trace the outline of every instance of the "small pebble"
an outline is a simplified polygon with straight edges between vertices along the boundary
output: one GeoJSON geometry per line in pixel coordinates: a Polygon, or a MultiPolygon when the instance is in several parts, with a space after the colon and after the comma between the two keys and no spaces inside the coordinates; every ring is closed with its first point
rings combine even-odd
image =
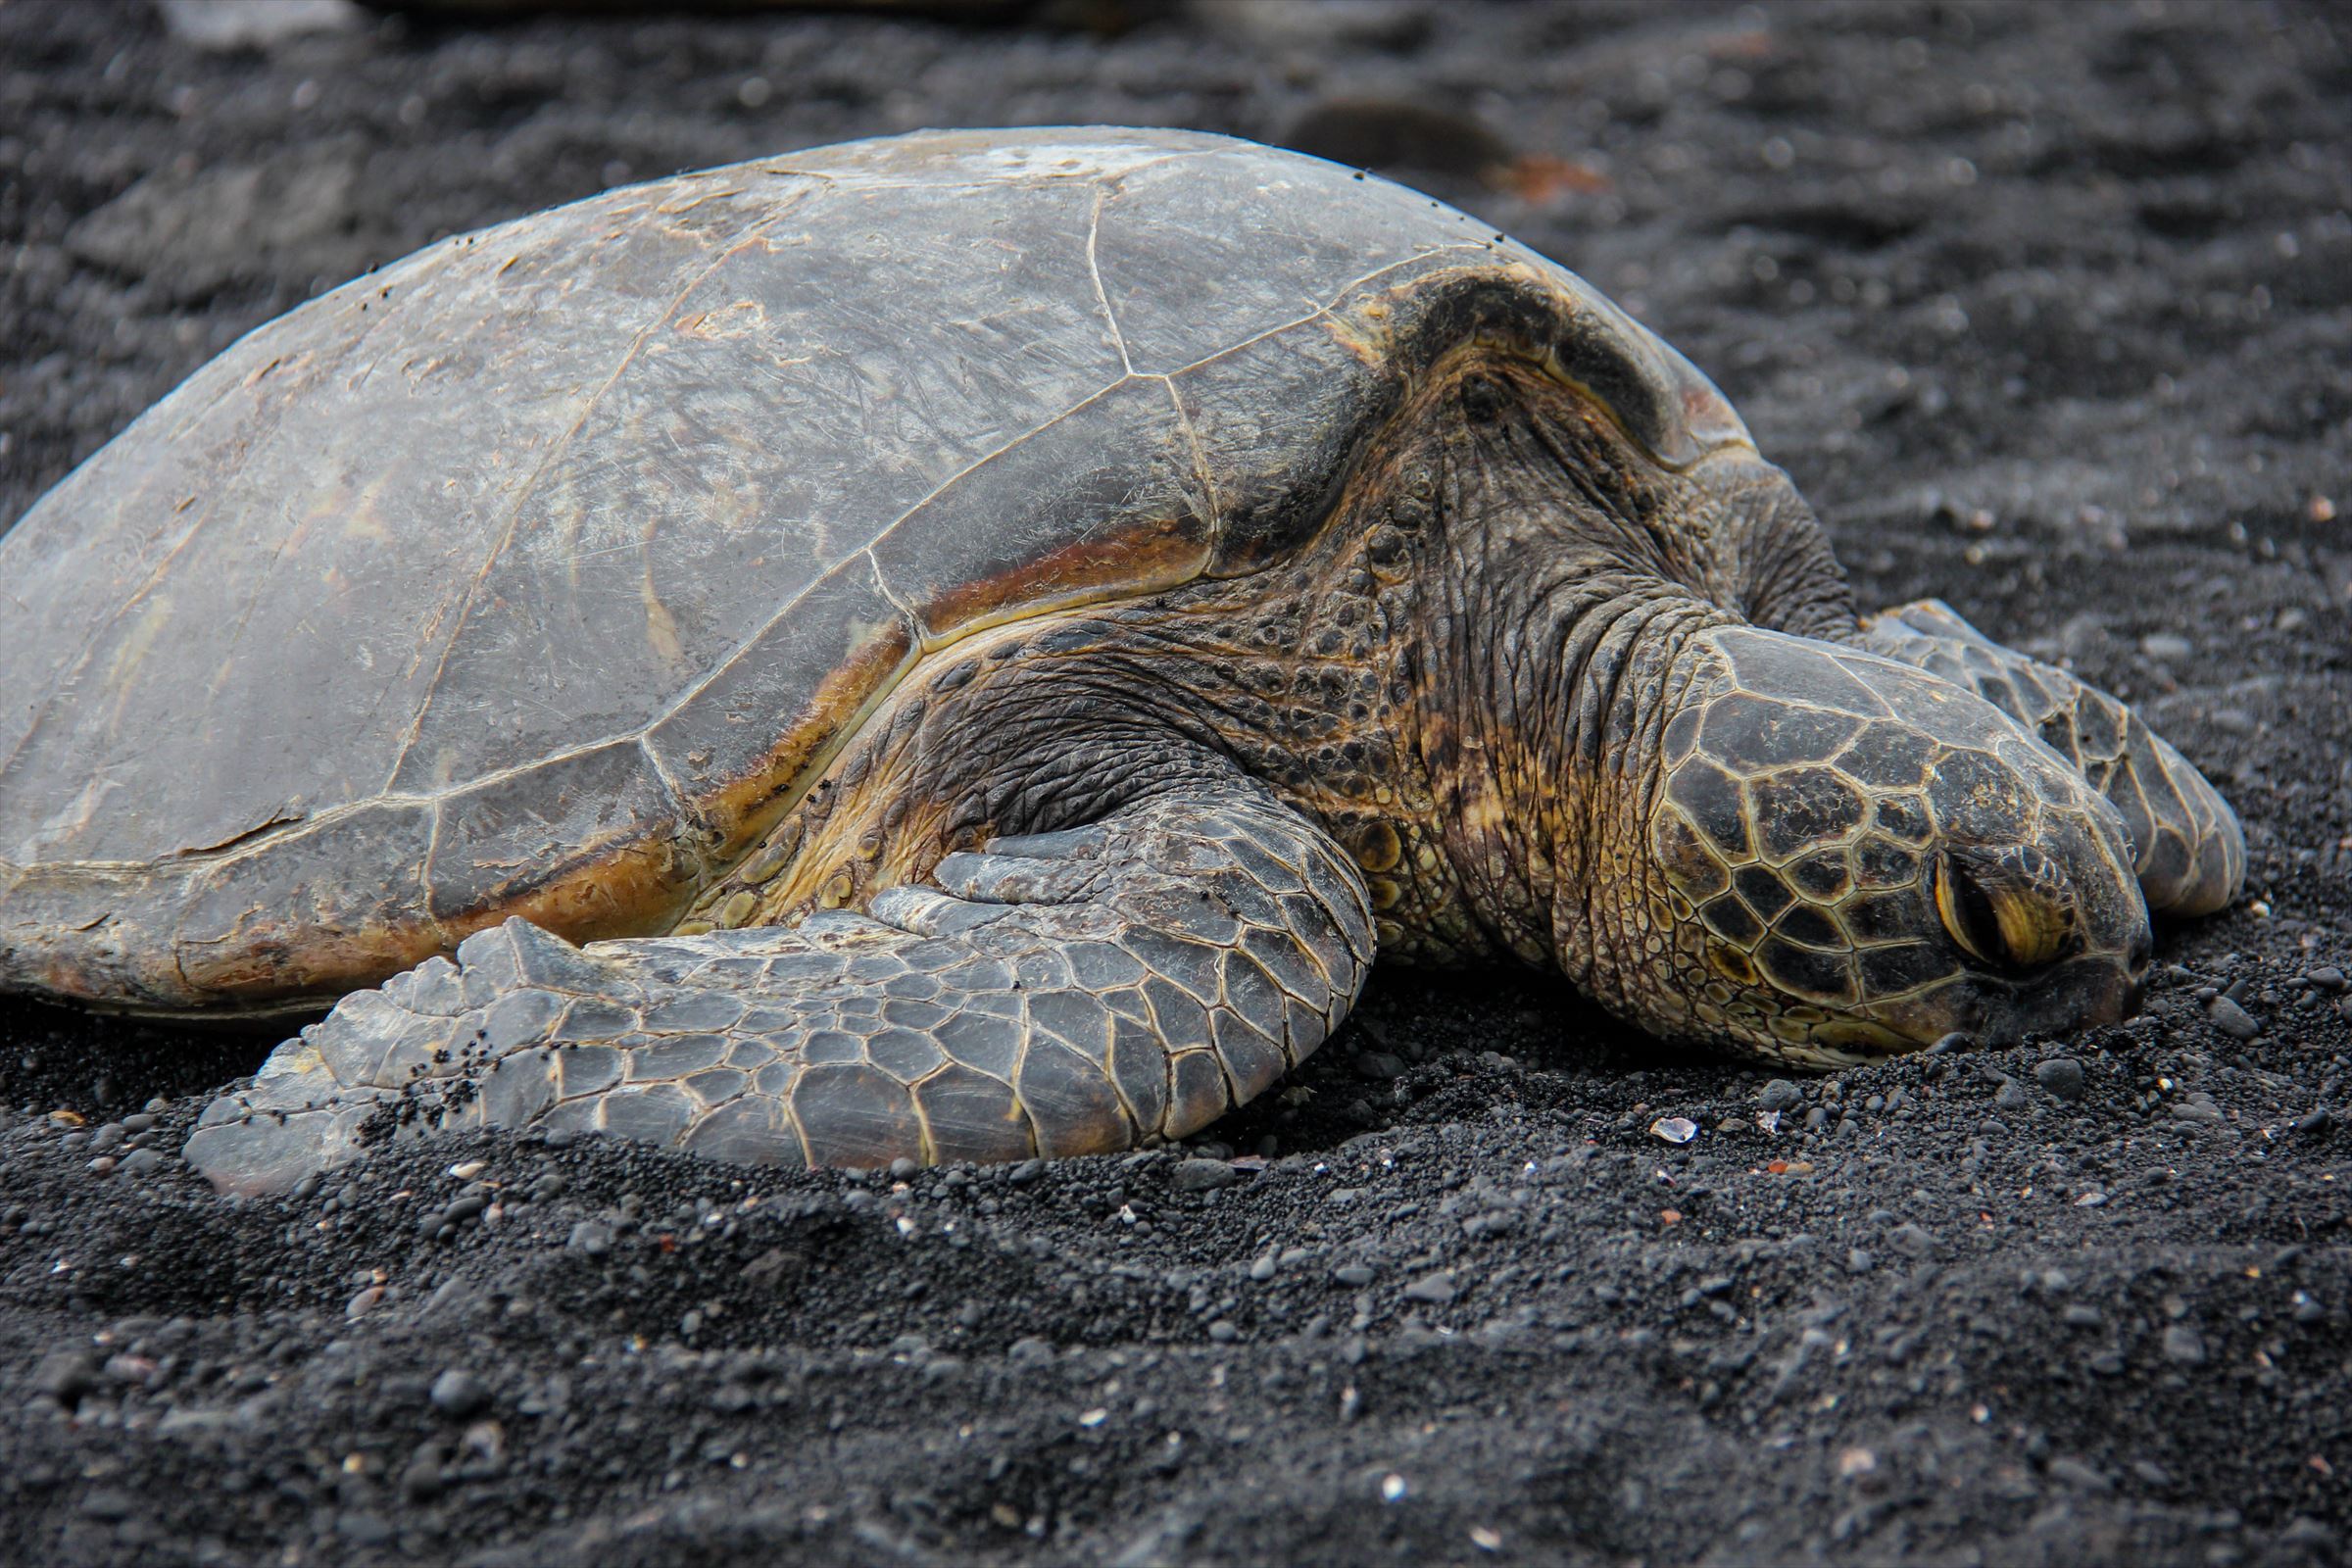
{"type": "Polygon", "coordinates": [[[33,1381],[36,1391],[49,1396],[62,1404],[70,1404],[97,1384],[99,1368],[97,1356],[85,1348],[73,1347],[53,1351],[43,1359],[35,1371],[33,1381]]]}
{"type": "Polygon", "coordinates": [[[2295,1131],[2299,1134],[2312,1136],[2328,1132],[2332,1125],[2332,1117],[2328,1107],[2319,1105],[2294,1122],[2295,1131]]]}
{"type": "Polygon", "coordinates": [[[1178,1161],[1172,1177],[1172,1185],[1178,1192],[1199,1193],[1232,1186],[1244,1180],[1243,1173],[1223,1160],[1194,1157],[1178,1161]]]}
{"type": "Polygon", "coordinates": [[[1375,1277],[1375,1270],[1367,1265],[1358,1263],[1344,1265],[1334,1270],[1333,1277],[1340,1284],[1353,1288],[1359,1288],[1370,1285],[1375,1277]]]}
{"type": "MultiPolygon", "coordinates": [[[[2331,965],[2313,968],[2305,972],[2304,978],[2319,989],[2333,994],[2340,994],[2346,991],[2349,983],[2342,969],[2331,965]]],[[[125,1118],[126,1126],[129,1118],[125,1118]]]]}
{"type": "Polygon", "coordinates": [[[1902,1250],[1916,1258],[1927,1259],[1934,1255],[1936,1246],[1936,1238],[1923,1227],[1911,1222],[1895,1227],[1889,1234],[1889,1240],[1902,1250]]]}
{"type": "Polygon", "coordinates": [[[2082,1460],[2063,1456],[2051,1460],[2047,1467],[2049,1475],[2055,1480],[2085,1491],[2104,1492],[2111,1489],[2111,1482],[2103,1473],[2082,1460]]]}
{"type": "Polygon", "coordinates": [[[2252,1041],[2260,1032],[2260,1025],[2237,1002],[2226,995],[2215,999],[2208,1006],[2209,1015],[2215,1026],[2225,1034],[2239,1041],[2252,1041]]]}
{"type": "Polygon", "coordinates": [[[2184,1323],[2175,1323],[2165,1329],[2162,1339],[2162,1348],[2167,1359],[2183,1365],[2201,1365],[2207,1360],[2207,1352],[2203,1340],[2195,1329],[2184,1323]]]}
{"type": "Polygon", "coordinates": [[[439,1374],[431,1385],[428,1397],[435,1408],[454,1418],[463,1419],[472,1416],[487,1407],[491,1401],[489,1389],[476,1374],[465,1368],[450,1368],[439,1374]]]}
{"type": "Polygon", "coordinates": [[[1452,1301],[1458,1294],[1455,1277],[1451,1271],[1441,1270],[1417,1280],[1404,1288],[1403,1294],[1408,1299],[1435,1304],[1444,1304],[1452,1301]]]}
{"type": "Polygon", "coordinates": [[[1249,1271],[1249,1276],[1252,1281],[1261,1283],[1273,1279],[1277,1270],[1276,1260],[1272,1254],[1258,1256],[1251,1264],[1249,1271]]]}
{"type": "Polygon", "coordinates": [[[2085,1091],[2085,1079],[2082,1064],[2075,1058],[2062,1056],[2045,1059],[2035,1065],[2034,1074],[2036,1081],[2045,1092],[2062,1101],[2072,1102],[2080,1099],[2085,1091]]]}
{"type": "Polygon", "coordinates": [[[1770,1112],[1784,1112],[1794,1108],[1802,1100],[1801,1090],[1791,1080],[1774,1079],[1766,1084],[1759,1098],[1761,1108],[1770,1112]]]}

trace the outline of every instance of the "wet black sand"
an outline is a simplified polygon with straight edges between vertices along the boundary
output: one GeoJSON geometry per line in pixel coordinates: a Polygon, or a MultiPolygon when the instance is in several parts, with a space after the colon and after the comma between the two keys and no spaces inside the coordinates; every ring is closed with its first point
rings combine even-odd
{"type": "Polygon", "coordinates": [[[24,0],[0,9],[0,518],[7,518],[237,332],[376,260],[608,182],[914,124],[1113,120],[1189,124],[1423,164],[1411,176],[1579,268],[1711,369],[1823,512],[1869,602],[1940,592],[1988,628],[2132,696],[2238,804],[2253,852],[2248,905],[2162,939],[2165,979],[2142,1019],[2068,1043],[1895,1064],[1816,1083],[1762,1130],[1767,1075],[1648,1045],[1538,981],[1382,976],[1355,1025],[1281,1094],[1212,1131],[1222,1152],[1271,1151],[1262,1170],[1178,1165],[1173,1155],[889,1179],[752,1176],[629,1149],[495,1138],[399,1154],[295,1203],[213,1200],[174,1153],[204,1094],[259,1058],[253,1044],[108,1027],[11,1004],[0,1018],[0,1558],[37,1562],[1494,1561],[2335,1562],[2352,1457],[2352,1188],[2344,1101],[2352,937],[2352,65],[2340,13],[2303,5],[1582,7],[1490,13],[1404,4],[1256,16],[1208,5],[1123,33],[815,18],[436,27],[396,22],[236,53],[198,54],[140,11],[24,0]],[[1508,177],[1466,172],[1488,157],[1404,112],[1477,115],[1519,163],[1508,177]],[[1668,1113],[1704,1129],[1679,1150],[1645,1130],[1668,1113]]]}

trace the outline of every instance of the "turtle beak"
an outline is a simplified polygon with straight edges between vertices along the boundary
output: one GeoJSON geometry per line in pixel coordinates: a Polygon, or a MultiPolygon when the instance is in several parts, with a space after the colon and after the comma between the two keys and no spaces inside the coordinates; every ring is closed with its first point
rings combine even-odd
{"type": "Polygon", "coordinates": [[[1972,975],[1938,1000],[1938,1038],[1955,1031],[1982,1046],[2006,1047],[2030,1038],[2065,1036],[2083,1029],[2120,1023],[2141,1011],[2152,945],[2143,919],[2139,935],[2121,963],[2114,955],[2085,955],[2018,980],[1972,975]]]}

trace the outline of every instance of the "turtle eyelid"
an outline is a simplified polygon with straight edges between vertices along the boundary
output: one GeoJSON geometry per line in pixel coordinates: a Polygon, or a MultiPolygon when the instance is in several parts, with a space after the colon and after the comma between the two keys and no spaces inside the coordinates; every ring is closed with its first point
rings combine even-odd
{"type": "Polygon", "coordinates": [[[2014,974],[2042,968],[2062,956],[2075,931],[2069,889],[2025,865],[2012,866],[2002,859],[1947,849],[1936,859],[1934,874],[1934,902],[1944,928],[1963,952],[1987,967],[2014,974]]]}

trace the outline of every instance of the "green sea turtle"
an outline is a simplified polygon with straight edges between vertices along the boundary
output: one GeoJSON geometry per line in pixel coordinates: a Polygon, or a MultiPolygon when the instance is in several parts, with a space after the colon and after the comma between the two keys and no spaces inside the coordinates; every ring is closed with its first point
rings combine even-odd
{"type": "Polygon", "coordinates": [[[639,184],[436,245],[264,325],[192,377],[31,509],[0,549],[0,988],[143,1013],[329,1013],[205,1112],[188,1155],[226,1189],[269,1190],[354,1155],[376,1129],[494,1125],[610,1131],[733,1160],[862,1164],[1078,1154],[1180,1138],[1265,1088],[1338,1028],[1376,956],[1444,965],[1509,957],[1554,971],[1642,1029],[1810,1067],[2117,1019],[2150,958],[2149,912],[2218,909],[2241,884],[2243,838],[2209,783],[2119,703],[1982,637],[1937,603],[1860,621],[1815,518],[1704,376],[1571,273],[1415,192],[1314,160],[1203,134],[1062,129],[911,134],[639,184]]]}

